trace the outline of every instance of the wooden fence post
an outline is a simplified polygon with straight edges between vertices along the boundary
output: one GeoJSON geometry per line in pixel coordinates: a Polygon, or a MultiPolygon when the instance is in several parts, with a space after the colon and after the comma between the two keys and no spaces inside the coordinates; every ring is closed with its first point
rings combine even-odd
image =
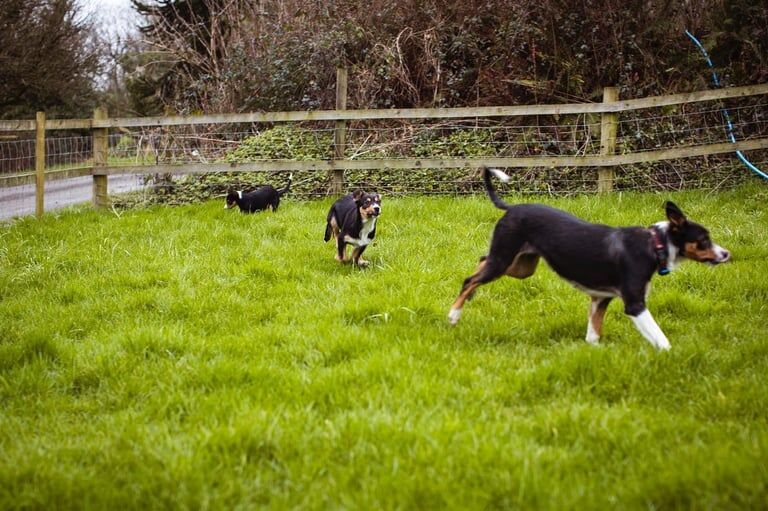
{"type": "MultiPolygon", "coordinates": [[[[601,120],[601,146],[600,155],[605,156],[615,154],[618,116],[618,113],[603,113],[601,120]]],[[[614,167],[600,167],[598,170],[598,180],[597,187],[599,193],[605,193],[613,191],[614,167]]],[[[617,101],[619,96],[617,87],[606,87],[603,91],[603,102],[605,103],[617,101]]]]}
{"type": "MultiPolygon", "coordinates": [[[[346,68],[337,68],[336,95],[336,110],[346,110],[347,106],[348,73],[346,68]]],[[[345,153],[346,120],[335,121],[334,142],[334,159],[339,160],[344,159],[345,153]]],[[[344,176],[344,169],[335,169],[331,171],[330,194],[335,195],[341,194],[343,190],[344,176]]]]}
{"type": "MultiPolygon", "coordinates": [[[[109,145],[108,142],[108,128],[95,128],[92,130],[93,136],[93,206],[96,208],[104,208],[108,206],[108,198],[107,175],[104,173],[107,166],[109,145]]],[[[107,110],[103,107],[94,109],[93,120],[103,120],[108,118],[107,110]]]]}
{"type": "Polygon", "coordinates": [[[41,217],[44,213],[44,195],[46,147],[45,126],[45,112],[37,112],[36,117],[36,130],[35,153],[35,174],[36,196],[36,216],[41,217]]]}

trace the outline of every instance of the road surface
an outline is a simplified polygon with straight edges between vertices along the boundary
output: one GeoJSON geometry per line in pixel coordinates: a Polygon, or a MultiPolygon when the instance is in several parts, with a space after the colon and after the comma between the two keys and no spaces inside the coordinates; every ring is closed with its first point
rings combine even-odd
{"type": "MultiPolygon", "coordinates": [[[[92,201],[92,194],[93,180],[91,176],[47,181],[45,187],[44,207],[46,212],[82,203],[86,203],[92,201]]],[[[17,217],[35,214],[35,184],[0,188],[0,221],[7,220],[17,217]]],[[[118,175],[108,177],[108,193],[112,194],[136,190],[143,188],[140,175],[118,175]]]]}

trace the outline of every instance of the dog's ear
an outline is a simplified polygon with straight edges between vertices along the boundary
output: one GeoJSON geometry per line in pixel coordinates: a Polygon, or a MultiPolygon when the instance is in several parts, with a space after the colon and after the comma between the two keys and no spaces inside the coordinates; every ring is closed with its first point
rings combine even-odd
{"type": "Polygon", "coordinates": [[[665,205],[666,214],[668,219],[673,227],[682,227],[687,221],[685,216],[681,209],[677,205],[670,201],[667,201],[665,205]]]}
{"type": "Polygon", "coordinates": [[[365,192],[361,189],[356,189],[352,194],[353,199],[358,207],[360,207],[362,203],[362,200],[365,195],[365,192]]]}

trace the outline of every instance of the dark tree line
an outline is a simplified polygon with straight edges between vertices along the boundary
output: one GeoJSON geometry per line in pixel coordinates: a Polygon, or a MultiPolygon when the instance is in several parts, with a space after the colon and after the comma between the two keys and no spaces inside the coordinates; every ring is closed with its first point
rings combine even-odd
{"type": "Polygon", "coordinates": [[[102,64],[103,49],[97,41],[89,22],[81,16],[75,0],[0,0],[0,118],[32,118],[35,111],[46,110],[52,115],[67,116],[78,116],[87,113],[96,102],[95,81],[102,64]]]}
{"type": "Polygon", "coordinates": [[[146,21],[142,31],[156,53],[158,63],[137,79],[167,106],[179,111],[219,111],[333,108],[335,67],[343,64],[350,69],[350,107],[387,107],[484,105],[591,100],[599,99],[603,86],[620,86],[624,98],[707,87],[709,78],[698,51],[683,33],[687,29],[702,37],[727,84],[736,85],[763,82],[768,78],[768,4],[745,0],[622,0],[441,0],[163,0],[156,2],[132,0],[146,21]]]}
{"type": "Polygon", "coordinates": [[[134,114],[333,108],[336,66],[345,66],[350,70],[349,108],[488,105],[598,100],[603,86],[618,86],[625,98],[706,88],[710,78],[699,53],[684,34],[686,28],[702,38],[727,86],[768,82],[768,3],[745,0],[460,0],[131,0],[142,20],[138,38],[111,45],[100,43],[94,25],[80,15],[75,0],[0,0],[0,116],[7,118],[30,117],[35,110],[46,110],[55,115],[88,115],[97,102],[110,101],[111,109],[134,114]],[[105,94],[103,67],[113,64],[105,94]]]}

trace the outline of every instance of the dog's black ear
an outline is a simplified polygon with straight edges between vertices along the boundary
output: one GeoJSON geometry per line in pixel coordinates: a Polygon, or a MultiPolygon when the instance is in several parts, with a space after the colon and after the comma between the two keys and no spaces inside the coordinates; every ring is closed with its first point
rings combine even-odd
{"type": "Polygon", "coordinates": [[[362,203],[362,200],[365,195],[365,192],[360,189],[356,189],[352,194],[353,199],[358,207],[360,207],[362,203]]]}
{"type": "Polygon", "coordinates": [[[686,218],[683,212],[677,205],[670,201],[667,201],[665,205],[666,215],[672,226],[677,227],[682,227],[686,222],[686,218]]]}

